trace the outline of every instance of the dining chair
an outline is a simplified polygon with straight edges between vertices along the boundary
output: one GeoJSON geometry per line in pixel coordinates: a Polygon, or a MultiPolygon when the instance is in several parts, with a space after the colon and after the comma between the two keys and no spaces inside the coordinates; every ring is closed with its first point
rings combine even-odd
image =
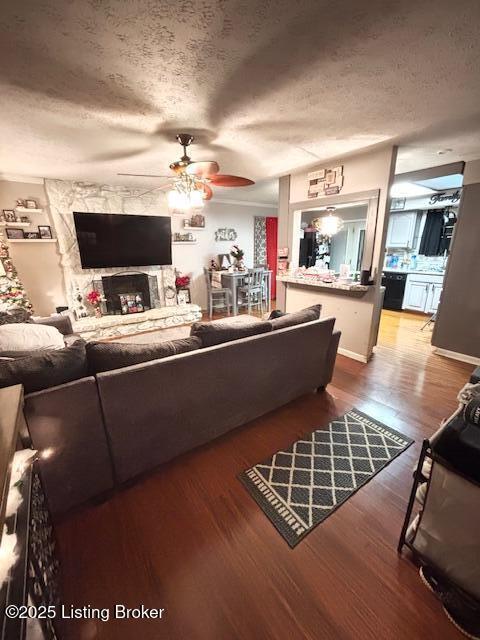
{"type": "Polygon", "coordinates": [[[210,319],[212,319],[213,313],[213,309],[220,307],[214,305],[215,301],[223,301],[221,308],[226,308],[229,316],[231,312],[231,292],[229,288],[222,287],[218,288],[212,286],[212,272],[208,269],[204,267],[204,273],[207,289],[207,309],[210,319]]]}
{"type": "Polygon", "coordinates": [[[263,314],[264,284],[264,275],[265,271],[263,267],[257,267],[252,269],[248,269],[246,273],[244,284],[238,288],[238,293],[246,299],[242,302],[247,303],[248,313],[250,313],[252,306],[260,306],[261,311],[263,314]]]}

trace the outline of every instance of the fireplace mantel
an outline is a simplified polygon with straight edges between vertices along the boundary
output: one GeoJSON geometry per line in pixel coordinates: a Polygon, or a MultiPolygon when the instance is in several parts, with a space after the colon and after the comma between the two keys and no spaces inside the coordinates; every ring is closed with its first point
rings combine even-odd
{"type": "Polygon", "coordinates": [[[200,306],[193,304],[186,304],[152,309],[142,313],[119,316],[120,315],[106,315],[100,318],[92,317],[83,318],[72,323],[74,332],[86,340],[97,340],[128,335],[192,323],[201,319],[202,315],[200,306]]]}

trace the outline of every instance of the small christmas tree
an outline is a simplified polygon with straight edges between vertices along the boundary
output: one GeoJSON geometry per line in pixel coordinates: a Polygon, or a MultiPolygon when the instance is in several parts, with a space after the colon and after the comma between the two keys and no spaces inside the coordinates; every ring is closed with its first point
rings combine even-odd
{"type": "Polygon", "coordinates": [[[26,311],[30,314],[33,312],[33,307],[19,278],[17,272],[9,255],[9,249],[8,244],[3,240],[3,235],[0,230],[0,312],[9,312],[22,309],[26,311]]]}

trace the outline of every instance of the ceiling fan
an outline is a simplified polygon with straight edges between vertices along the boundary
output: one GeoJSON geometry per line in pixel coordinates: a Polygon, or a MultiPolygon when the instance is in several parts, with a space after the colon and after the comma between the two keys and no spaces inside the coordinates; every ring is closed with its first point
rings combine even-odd
{"type": "Polygon", "coordinates": [[[172,191],[169,192],[169,204],[174,208],[186,208],[194,206],[202,206],[205,200],[210,200],[214,194],[210,185],[225,187],[240,187],[253,185],[254,181],[247,178],[219,173],[220,167],[216,161],[194,161],[187,155],[187,149],[194,140],[194,135],[186,133],[180,133],[175,137],[183,148],[183,157],[169,165],[174,175],[140,174],[117,173],[121,176],[167,178],[171,181],[172,191]]]}

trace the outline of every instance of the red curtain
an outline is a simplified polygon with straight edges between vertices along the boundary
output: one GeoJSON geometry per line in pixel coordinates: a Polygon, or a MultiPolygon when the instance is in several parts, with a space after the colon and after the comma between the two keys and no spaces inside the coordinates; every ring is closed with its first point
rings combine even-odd
{"type": "Polygon", "coordinates": [[[271,299],[276,299],[276,285],[277,263],[277,248],[278,226],[278,217],[266,217],[266,238],[267,260],[268,268],[272,271],[271,290],[271,299]]]}

